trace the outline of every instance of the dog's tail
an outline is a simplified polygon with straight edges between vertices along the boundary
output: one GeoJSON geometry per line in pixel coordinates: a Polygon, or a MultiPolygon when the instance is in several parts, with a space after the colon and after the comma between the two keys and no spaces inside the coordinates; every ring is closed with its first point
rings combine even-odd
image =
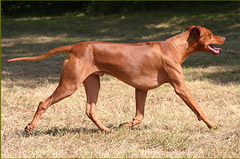
{"type": "Polygon", "coordinates": [[[59,47],[49,51],[46,53],[39,56],[29,57],[23,57],[17,58],[6,60],[6,62],[24,61],[36,61],[45,59],[50,57],[54,55],[55,54],[62,52],[66,53],[70,53],[71,51],[72,45],[67,45],[69,46],[65,46],[59,47]]]}

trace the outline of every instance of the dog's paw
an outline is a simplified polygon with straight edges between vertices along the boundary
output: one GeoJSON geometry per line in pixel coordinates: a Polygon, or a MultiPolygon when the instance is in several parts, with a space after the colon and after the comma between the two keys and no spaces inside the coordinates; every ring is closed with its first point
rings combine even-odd
{"type": "Polygon", "coordinates": [[[25,129],[25,133],[29,133],[34,129],[30,128],[30,124],[29,124],[25,127],[24,131],[25,129]]]}
{"type": "Polygon", "coordinates": [[[121,127],[131,127],[132,126],[132,122],[124,122],[126,123],[122,123],[118,126],[121,127]]]}
{"type": "Polygon", "coordinates": [[[106,130],[102,130],[102,132],[107,133],[105,134],[112,133],[115,131],[111,129],[104,129],[106,130]]]}
{"type": "Polygon", "coordinates": [[[135,126],[136,125],[134,121],[130,121],[132,122],[128,122],[122,123],[118,126],[120,127],[126,127],[130,128],[135,126]]]}
{"type": "Polygon", "coordinates": [[[212,130],[216,130],[219,129],[219,125],[217,125],[213,123],[207,127],[212,130]]]}

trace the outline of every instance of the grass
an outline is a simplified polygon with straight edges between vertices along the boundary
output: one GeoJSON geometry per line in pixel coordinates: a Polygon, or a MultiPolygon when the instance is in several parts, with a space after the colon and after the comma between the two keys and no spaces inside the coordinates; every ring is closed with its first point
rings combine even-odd
{"type": "Polygon", "coordinates": [[[239,32],[240,26],[239,1],[218,8],[225,12],[217,12],[199,9],[174,13],[163,12],[137,13],[119,15],[99,16],[71,16],[27,18],[2,18],[2,52],[1,111],[1,154],[3,158],[17,157],[22,158],[56,158],[125,157],[151,157],[186,158],[190,157],[203,158],[236,158],[240,156],[240,69],[240,59],[239,32]],[[97,108],[97,112],[100,119],[104,124],[115,131],[110,134],[101,133],[85,114],[85,106],[86,98],[83,86],[70,97],[52,106],[42,117],[34,131],[30,134],[25,134],[23,130],[27,123],[31,120],[39,102],[52,93],[57,86],[62,63],[66,55],[60,54],[48,59],[37,62],[20,62],[5,64],[4,60],[15,57],[38,55],[56,47],[91,40],[122,42],[132,42],[162,40],[184,31],[185,27],[191,25],[202,25],[207,27],[216,34],[227,37],[226,43],[222,46],[223,52],[219,55],[215,56],[205,53],[197,53],[188,58],[183,65],[186,83],[196,101],[210,119],[221,126],[218,130],[209,130],[203,122],[199,122],[194,114],[174,92],[173,88],[169,84],[165,84],[159,88],[149,91],[146,106],[145,118],[141,124],[132,129],[118,128],[120,123],[132,120],[135,112],[134,89],[129,86],[110,76],[101,76],[101,88],[97,108]]]}

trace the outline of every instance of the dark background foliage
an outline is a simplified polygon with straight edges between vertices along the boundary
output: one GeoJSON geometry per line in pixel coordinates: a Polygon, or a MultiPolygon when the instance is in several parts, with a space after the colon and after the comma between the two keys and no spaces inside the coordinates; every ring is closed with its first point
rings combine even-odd
{"type": "Polygon", "coordinates": [[[70,14],[85,13],[83,14],[100,15],[98,14],[105,15],[123,13],[143,12],[158,11],[167,11],[182,12],[191,10],[195,10],[197,8],[202,8],[202,12],[219,12],[233,9],[238,8],[240,3],[236,2],[192,2],[168,2],[164,1],[160,2],[143,2],[139,1],[123,2],[112,2],[78,1],[32,1],[34,2],[28,1],[3,1],[1,7],[2,12],[2,16],[15,17],[22,17],[45,16],[52,16],[70,14]],[[221,4],[221,10],[217,7],[221,4]]]}

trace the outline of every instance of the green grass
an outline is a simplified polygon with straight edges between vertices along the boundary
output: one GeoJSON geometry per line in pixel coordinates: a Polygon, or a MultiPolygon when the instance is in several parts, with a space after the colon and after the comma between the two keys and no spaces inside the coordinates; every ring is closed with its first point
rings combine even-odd
{"type": "Polygon", "coordinates": [[[209,6],[203,11],[204,6],[194,9],[184,9],[174,12],[167,9],[148,13],[137,13],[102,16],[69,16],[26,18],[2,18],[2,28],[1,55],[2,59],[1,120],[1,149],[3,158],[18,157],[60,158],[117,157],[177,157],[186,158],[190,157],[205,158],[236,158],[240,156],[240,85],[240,37],[240,11],[239,2],[216,6],[209,6]],[[188,58],[183,65],[186,84],[197,102],[210,119],[221,126],[218,130],[209,130],[203,122],[199,122],[194,114],[174,92],[173,88],[169,84],[165,84],[159,88],[149,91],[146,106],[145,120],[133,129],[118,128],[119,124],[133,119],[135,112],[134,89],[129,86],[110,76],[101,76],[101,89],[97,106],[97,113],[101,121],[115,132],[109,134],[101,133],[85,114],[85,106],[86,98],[83,86],[70,97],[54,105],[43,115],[34,131],[29,135],[24,133],[23,129],[32,118],[39,102],[52,93],[57,86],[62,63],[66,55],[60,54],[45,60],[36,62],[27,62],[5,63],[6,59],[17,57],[39,55],[56,47],[86,41],[93,40],[130,43],[134,42],[162,40],[184,31],[186,27],[192,25],[202,25],[212,30],[214,34],[226,37],[227,41],[222,47],[223,51],[216,56],[205,53],[197,53],[188,58]]]}

